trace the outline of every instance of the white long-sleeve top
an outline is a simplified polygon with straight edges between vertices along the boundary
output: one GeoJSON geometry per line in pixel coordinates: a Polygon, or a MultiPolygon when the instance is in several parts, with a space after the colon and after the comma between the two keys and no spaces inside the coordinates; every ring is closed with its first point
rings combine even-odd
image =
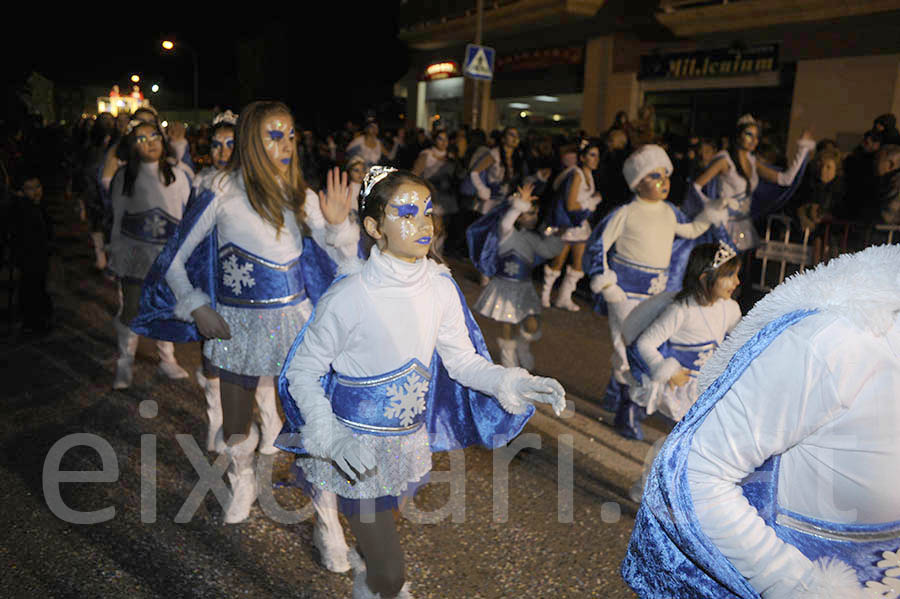
{"type": "Polygon", "coordinates": [[[160,177],[158,162],[141,162],[131,196],[124,195],[124,169],[120,168],[113,178],[110,188],[113,216],[110,245],[111,261],[110,268],[121,276],[143,278],[163,246],[145,242],[123,235],[121,231],[123,217],[127,214],[137,214],[150,210],[159,209],[176,221],[180,221],[191,192],[191,182],[182,170],[173,167],[174,181],[166,186],[160,177]]]}
{"type": "MultiPolygon", "coordinates": [[[[637,339],[637,350],[652,373],[660,372],[667,360],[659,351],[658,347],[667,341],[672,343],[688,345],[714,341],[720,345],[726,335],[741,319],[740,305],[732,299],[721,299],[705,306],[699,305],[692,296],[683,301],[676,301],[666,308],[637,339]]],[[[663,382],[670,378],[674,372],[667,372],[663,382]]],[[[700,370],[699,365],[692,370],[700,370]]],[[[680,366],[671,366],[677,370],[680,366]]],[[[675,362],[674,358],[668,358],[675,362]]]]}
{"type": "Polygon", "coordinates": [[[381,252],[373,246],[370,257],[360,271],[337,282],[321,297],[316,309],[316,315],[287,370],[292,392],[302,406],[301,397],[305,395],[324,397],[319,378],[333,367],[336,372],[349,377],[367,377],[393,371],[415,358],[428,367],[436,348],[450,376],[462,384],[491,395],[498,393],[505,368],[494,364],[477,354],[469,338],[459,294],[446,269],[426,259],[408,263],[381,252]]]}
{"type": "MultiPolygon", "coordinates": [[[[177,298],[175,315],[191,322],[190,312],[210,300],[190,283],[185,268],[185,262],[200,242],[216,227],[219,248],[231,243],[269,261],[282,264],[294,260],[302,254],[302,235],[293,212],[285,209],[283,226],[280,232],[257,213],[249,203],[241,172],[214,179],[212,188],[216,195],[199,218],[174,258],[165,278],[177,298]]],[[[317,194],[307,188],[304,206],[307,224],[315,241],[339,264],[356,255],[360,230],[347,220],[337,226],[328,224],[321,211],[317,194]]]]}
{"type": "Polygon", "coordinates": [[[614,244],[619,255],[627,260],[638,264],[659,268],[668,268],[670,261],[673,241],[675,236],[692,239],[698,237],[708,229],[710,222],[698,218],[690,223],[678,223],[673,209],[663,201],[651,202],[636,196],[634,200],[621,208],[610,218],[603,232],[604,258],[604,266],[606,266],[606,255],[614,244]]]}
{"type": "MultiPolygon", "coordinates": [[[[780,333],[716,404],[694,435],[686,469],[696,513],[705,533],[763,597],[789,597],[795,584],[810,572],[814,566],[798,549],[780,540],[745,499],[738,483],[772,455],[781,454],[777,499],[779,506],[803,515],[835,523],[886,523],[900,520],[900,485],[896,484],[900,466],[900,404],[895,397],[900,386],[900,326],[894,311],[892,328],[883,336],[862,329],[840,314],[825,312],[808,317],[780,333]]],[[[799,297],[814,305],[822,294],[852,295],[841,286],[825,286],[806,289],[799,297]]],[[[862,270],[848,272],[847,286],[859,285],[862,270]]],[[[894,264],[883,277],[897,276],[894,264]]]]}

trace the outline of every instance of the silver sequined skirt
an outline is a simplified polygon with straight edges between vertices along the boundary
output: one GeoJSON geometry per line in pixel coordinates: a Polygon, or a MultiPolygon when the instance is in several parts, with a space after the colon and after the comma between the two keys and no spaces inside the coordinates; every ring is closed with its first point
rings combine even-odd
{"type": "Polygon", "coordinates": [[[407,435],[383,436],[351,432],[377,459],[376,468],[360,480],[351,484],[334,465],[332,461],[310,456],[299,457],[297,463],[302,469],[307,481],[317,489],[330,491],[348,499],[373,499],[384,496],[397,496],[403,493],[411,483],[417,482],[431,470],[432,464],[430,445],[426,427],[422,426],[415,432],[407,435]]]}
{"type": "Polygon", "coordinates": [[[111,271],[122,277],[126,277],[140,280],[144,279],[164,246],[160,245],[122,240],[110,248],[110,257],[109,266],[111,271]]]}
{"type": "Polygon", "coordinates": [[[213,365],[237,374],[256,376],[279,376],[286,356],[296,337],[312,313],[312,303],[307,299],[297,304],[280,308],[264,309],[240,308],[222,305],[217,306],[216,310],[228,324],[231,332],[231,340],[211,339],[204,343],[203,352],[213,365]]]}
{"type": "Polygon", "coordinates": [[[517,281],[497,277],[493,277],[485,288],[473,307],[474,311],[484,316],[500,322],[519,323],[529,315],[540,314],[541,310],[540,300],[531,281],[517,281]]]}

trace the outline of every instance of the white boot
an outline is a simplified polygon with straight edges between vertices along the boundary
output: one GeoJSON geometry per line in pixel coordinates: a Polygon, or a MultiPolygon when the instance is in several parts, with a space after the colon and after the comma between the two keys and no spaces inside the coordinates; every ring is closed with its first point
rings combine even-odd
{"type": "Polygon", "coordinates": [[[541,300],[542,306],[548,308],[550,307],[550,297],[554,284],[561,274],[561,271],[554,270],[549,265],[545,265],[543,270],[544,276],[543,289],[542,287],[541,300]]]}
{"type": "Polygon", "coordinates": [[[158,355],[160,359],[158,369],[166,376],[170,379],[182,379],[189,378],[188,372],[181,367],[176,361],[174,353],[174,346],[173,342],[156,340],[158,355]]]}
{"type": "Polygon", "coordinates": [[[333,492],[321,490],[316,492],[312,501],[316,514],[313,532],[313,541],[320,553],[322,565],[330,571],[340,573],[348,571],[351,566],[348,560],[348,549],[342,527],[338,517],[337,497],[333,492]]]}
{"type": "Polygon", "coordinates": [[[223,417],[221,403],[220,380],[218,377],[208,379],[203,376],[202,367],[196,372],[198,381],[203,389],[207,405],[206,413],[208,418],[207,451],[219,453],[224,452],[225,446],[222,430],[223,417]]]}
{"type": "Polygon", "coordinates": [[[502,366],[507,367],[515,367],[519,365],[516,353],[516,341],[513,339],[498,338],[497,341],[500,348],[500,361],[502,366]]]}
{"type": "Polygon", "coordinates": [[[578,281],[584,276],[584,272],[568,268],[559,290],[557,298],[554,304],[556,307],[575,312],[580,310],[580,307],[574,303],[571,297],[577,286],[578,281]]]}
{"type": "Polygon", "coordinates": [[[231,488],[231,495],[225,510],[224,523],[238,523],[247,519],[252,505],[256,500],[258,491],[254,464],[255,452],[259,437],[258,429],[255,424],[251,422],[249,434],[246,439],[237,444],[225,447],[225,453],[230,457],[230,463],[227,475],[231,488]]]}
{"type": "Polygon", "coordinates": [[[93,232],[90,234],[95,253],[95,268],[102,271],[107,267],[107,258],[104,246],[104,236],[103,232],[93,232]]]}
{"type": "Polygon", "coordinates": [[[271,455],[276,453],[280,450],[273,445],[281,431],[282,421],[279,415],[276,403],[276,394],[274,384],[274,378],[269,376],[260,376],[255,393],[255,397],[259,410],[261,424],[260,428],[261,438],[258,450],[261,454],[271,455]]]}
{"type": "MultiPolygon", "coordinates": [[[[366,582],[367,570],[364,562],[362,558],[354,548],[348,555],[350,564],[354,571],[354,585],[352,591],[352,599],[381,599],[381,595],[370,590],[366,582]]],[[[401,590],[395,597],[395,599],[414,599],[409,590],[409,584],[408,582],[403,585],[401,590]]]]}
{"type": "Polygon", "coordinates": [[[113,389],[123,389],[127,388],[131,385],[133,374],[133,365],[139,338],[138,334],[133,332],[130,328],[124,325],[117,316],[114,320],[114,325],[117,335],[119,356],[116,363],[116,372],[113,384],[113,389]]]}
{"type": "Polygon", "coordinates": [[[516,339],[516,354],[519,365],[529,371],[533,370],[535,360],[533,355],[530,350],[530,343],[541,338],[542,334],[540,329],[533,333],[528,333],[524,328],[520,327],[518,335],[516,339]]]}

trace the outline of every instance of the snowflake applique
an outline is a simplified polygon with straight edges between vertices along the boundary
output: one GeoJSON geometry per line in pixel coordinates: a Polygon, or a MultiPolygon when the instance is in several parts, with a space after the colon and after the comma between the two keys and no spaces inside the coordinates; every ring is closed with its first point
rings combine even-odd
{"type": "Polygon", "coordinates": [[[417,374],[413,373],[406,380],[402,388],[395,384],[388,386],[387,392],[390,402],[384,413],[385,417],[392,418],[399,418],[401,426],[411,425],[415,416],[425,410],[426,406],[425,396],[427,392],[429,383],[417,374]]]}
{"type": "Polygon", "coordinates": [[[661,273],[656,277],[651,280],[647,293],[651,295],[655,295],[665,291],[668,279],[667,273],[661,273]]]}
{"type": "Polygon", "coordinates": [[[143,227],[144,232],[155,238],[165,236],[167,221],[157,214],[153,214],[152,217],[145,219],[143,227]]]}
{"type": "Polygon", "coordinates": [[[504,266],[504,272],[507,276],[514,277],[518,275],[519,271],[519,266],[516,262],[512,261],[507,261],[504,266]]]}
{"type": "Polygon", "coordinates": [[[710,349],[705,351],[699,352],[697,359],[692,363],[696,366],[698,370],[702,367],[715,351],[714,349],[710,349]]]}
{"type": "Polygon", "coordinates": [[[876,563],[877,567],[885,569],[885,577],[879,582],[870,581],[866,583],[865,595],[874,599],[896,599],[900,598],[900,549],[894,552],[890,551],[885,551],[882,555],[884,559],[876,563]]]}
{"type": "Polygon", "coordinates": [[[237,296],[241,295],[242,287],[248,288],[255,285],[255,280],[250,274],[254,266],[252,263],[239,264],[236,256],[232,254],[223,264],[224,273],[223,280],[224,285],[231,288],[234,294],[237,296]]]}

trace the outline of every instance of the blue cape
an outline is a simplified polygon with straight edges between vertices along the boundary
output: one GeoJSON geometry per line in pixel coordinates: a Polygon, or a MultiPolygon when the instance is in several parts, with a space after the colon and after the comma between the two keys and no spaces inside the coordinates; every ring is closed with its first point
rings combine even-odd
{"type": "MultiPolygon", "coordinates": [[[[588,279],[604,272],[604,255],[603,232],[611,218],[625,206],[620,206],[607,215],[593,230],[586,244],[586,249],[583,257],[582,268],[588,279]]],[[[667,282],[665,291],[677,291],[681,289],[684,273],[691,250],[698,243],[698,239],[688,239],[675,236],[673,243],[667,282]]],[[[594,309],[601,314],[607,314],[607,308],[606,303],[601,294],[594,294],[594,309]]],[[[682,211],[667,201],[666,204],[674,211],[678,223],[686,223],[692,221],[682,211]]]]}
{"type": "MultiPolygon", "coordinates": [[[[186,322],[173,316],[177,298],[164,278],[172,261],[200,217],[213,201],[215,194],[210,189],[202,188],[196,196],[193,190],[180,224],[155,261],[144,281],[138,314],[131,324],[132,331],[151,338],[176,342],[205,341],[193,322],[186,322]]],[[[216,308],[216,282],[218,246],[216,228],[211,231],[197,246],[186,261],[185,267],[191,284],[211,297],[211,307],[216,308]]],[[[300,259],[303,270],[307,293],[314,305],[334,279],[337,265],[309,236],[304,236],[302,253],[300,259]]]]}
{"type": "MultiPolygon", "coordinates": [[[[534,407],[529,405],[525,413],[520,415],[512,415],[503,410],[495,398],[463,386],[450,377],[435,351],[432,374],[434,392],[432,401],[428,404],[425,425],[430,437],[431,452],[448,451],[478,444],[491,449],[505,445],[520,433],[534,412],[534,407]]],[[[295,353],[302,342],[307,328],[315,317],[314,313],[296,338],[288,354],[277,382],[278,392],[286,419],[280,435],[275,445],[282,450],[305,455],[300,430],[305,423],[291,394],[289,381],[286,374],[295,353]]],[[[454,281],[463,310],[470,340],[479,355],[491,361],[483,336],[466,303],[463,294],[454,281]]],[[[333,370],[323,377],[323,389],[328,388],[330,379],[334,374],[333,370]]]]}
{"type": "Polygon", "coordinates": [[[723,374],[701,395],[682,420],[673,429],[652,465],[621,571],[623,578],[642,599],[696,598],[701,599],[759,599],[759,595],[723,554],[719,551],[702,530],[696,515],[686,474],[686,469],[690,447],[694,435],[718,400],[722,398],[755,358],[763,352],[781,332],[814,312],[803,310],[788,313],[769,323],[740,348],[732,358],[723,374]]]}

